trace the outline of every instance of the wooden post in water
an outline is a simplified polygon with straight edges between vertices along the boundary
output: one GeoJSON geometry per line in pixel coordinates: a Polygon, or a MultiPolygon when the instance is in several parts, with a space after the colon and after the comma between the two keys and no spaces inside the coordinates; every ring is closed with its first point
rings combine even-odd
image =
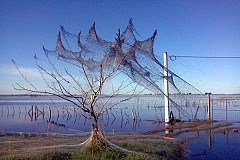
{"type": "Polygon", "coordinates": [[[208,120],[211,120],[211,102],[210,104],[211,100],[210,98],[211,92],[207,92],[205,93],[207,96],[207,116],[208,120]]]}
{"type": "Polygon", "coordinates": [[[167,52],[165,52],[163,53],[164,61],[164,94],[165,110],[165,123],[169,123],[169,93],[168,78],[168,59],[167,52]]]}

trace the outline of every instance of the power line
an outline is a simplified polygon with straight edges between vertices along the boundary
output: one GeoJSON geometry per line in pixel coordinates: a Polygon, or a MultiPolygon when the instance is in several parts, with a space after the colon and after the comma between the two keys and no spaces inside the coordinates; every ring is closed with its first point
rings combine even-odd
{"type": "Polygon", "coordinates": [[[240,56],[192,56],[182,55],[178,56],[172,55],[168,57],[173,61],[177,59],[178,58],[201,58],[216,59],[240,59],[240,56]]]}

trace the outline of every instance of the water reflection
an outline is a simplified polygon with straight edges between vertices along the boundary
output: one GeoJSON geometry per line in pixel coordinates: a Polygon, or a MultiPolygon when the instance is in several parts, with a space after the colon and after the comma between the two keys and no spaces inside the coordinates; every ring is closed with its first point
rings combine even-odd
{"type": "MultiPolygon", "coordinates": [[[[90,131],[90,125],[91,121],[89,116],[85,113],[79,109],[74,107],[52,106],[52,107],[41,105],[20,105],[16,106],[2,105],[1,108],[1,119],[0,130],[3,131],[31,132],[38,132],[42,133],[46,132],[69,133],[81,133],[90,131]]],[[[107,112],[101,117],[100,122],[100,128],[107,132],[114,130],[116,132],[141,132],[156,126],[158,126],[150,121],[142,121],[141,116],[137,109],[132,108],[130,112],[128,107],[127,109],[113,109],[107,112]]]]}
{"type": "Polygon", "coordinates": [[[208,144],[210,150],[212,147],[212,138],[213,134],[212,136],[212,130],[210,130],[212,129],[208,130],[208,144]]]}
{"type": "MultiPolygon", "coordinates": [[[[214,130],[208,130],[207,133],[201,132],[198,137],[195,138],[198,138],[194,140],[187,143],[187,146],[191,152],[189,156],[186,159],[196,160],[201,159],[205,160],[220,159],[224,159],[239,160],[240,158],[240,137],[239,133],[235,133],[231,131],[224,133],[220,133],[214,130]]],[[[186,136],[193,137],[193,135],[189,134],[186,136]]]]}
{"type": "MultiPolygon", "coordinates": [[[[49,118],[51,115],[51,121],[65,125],[69,128],[73,128],[80,131],[90,131],[86,124],[89,123],[89,117],[80,110],[72,105],[54,97],[44,96],[29,97],[27,96],[0,96],[1,116],[1,121],[3,121],[10,125],[14,125],[14,123],[20,123],[30,129],[29,119],[35,126],[41,123],[47,124],[47,119],[49,122],[49,118]]],[[[153,122],[162,122],[164,118],[163,98],[159,95],[142,95],[124,104],[121,104],[115,108],[107,112],[102,116],[101,123],[102,128],[106,131],[111,131],[113,130],[123,132],[141,132],[150,130],[159,127],[157,123],[153,122]]],[[[239,121],[240,111],[239,109],[240,103],[239,95],[232,96],[220,95],[212,95],[212,119],[234,121],[239,121]]],[[[186,100],[176,95],[172,95],[175,101],[183,107],[183,109],[188,111],[188,117],[182,113],[182,110],[174,108],[170,103],[170,109],[176,118],[185,120],[199,118],[197,119],[202,119],[206,117],[206,99],[205,95],[186,95],[186,100]]],[[[0,124],[0,130],[10,131],[5,124],[0,124]]],[[[23,131],[32,131],[33,129],[26,130],[23,131]]]]}
{"type": "Polygon", "coordinates": [[[176,138],[181,141],[186,143],[187,148],[191,151],[186,159],[190,160],[196,160],[201,159],[205,160],[220,159],[224,159],[239,160],[240,158],[240,132],[239,134],[240,123],[234,123],[233,125],[228,128],[228,127],[214,129],[199,131],[194,131],[188,132],[187,133],[188,129],[171,129],[170,124],[165,124],[165,135],[173,133],[179,134],[176,138]]]}

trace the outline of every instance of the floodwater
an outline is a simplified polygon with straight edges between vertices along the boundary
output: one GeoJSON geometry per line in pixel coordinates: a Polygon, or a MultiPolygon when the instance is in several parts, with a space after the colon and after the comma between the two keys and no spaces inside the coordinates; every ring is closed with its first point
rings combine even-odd
{"type": "MultiPolygon", "coordinates": [[[[78,108],[71,104],[63,100],[56,97],[48,96],[38,96],[34,97],[24,96],[0,96],[0,130],[3,131],[29,132],[46,133],[50,133],[71,134],[89,132],[91,124],[90,126],[91,121],[89,116],[78,108]]],[[[100,120],[100,128],[105,132],[143,132],[154,127],[158,127],[160,123],[155,123],[147,120],[153,120],[157,119],[164,120],[163,107],[158,106],[161,100],[161,99],[155,97],[147,98],[144,95],[145,99],[140,99],[141,97],[136,98],[129,101],[129,102],[120,104],[107,112],[106,111],[100,120]]]]}
{"type": "MultiPolygon", "coordinates": [[[[62,134],[78,134],[88,132],[90,131],[91,121],[88,115],[73,105],[61,99],[51,96],[2,96],[0,98],[0,131],[15,132],[57,133],[62,134]]],[[[163,96],[155,95],[142,95],[134,98],[129,101],[120,104],[107,112],[106,111],[100,120],[100,127],[103,132],[108,132],[112,133],[119,132],[138,132],[142,133],[155,129],[164,128],[164,123],[160,123],[164,120],[164,105],[163,96]]],[[[197,133],[185,134],[179,136],[178,139],[189,137],[196,137],[196,139],[187,143],[186,145],[190,151],[189,156],[185,159],[240,159],[240,133],[236,133],[230,132],[225,134],[216,132],[214,131],[206,131],[197,133]]],[[[235,123],[233,127],[240,128],[240,95],[211,95],[211,118],[218,121],[235,123]]],[[[207,99],[206,95],[183,95],[185,96],[172,95],[171,98],[180,106],[174,106],[170,102],[170,109],[176,118],[180,118],[188,121],[195,118],[199,119],[203,119],[207,117],[206,110],[207,99]]],[[[110,102],[113,103],[117,101],[117,97],[110,102]]],[[[120,95],[120,99],[126,97],[120,95]]]]}
{"type": "MultiPolygon", "coordinates": [[[[188,148],[191,152],[187,158],[185,159],[190,160],[196,160],[200,159],[205,160],[219,160],[239,160],[240,158],[240,134],[238,133],[231,132],[223,134],[224,133],[209,133],[213,131],[209,130],[208,133],[200,133],[202,135],[198,137],[198,139],[188,142],[187,145],[188,148]]],[[[193,135],[188,135],[189,137],[193,135]]]]}

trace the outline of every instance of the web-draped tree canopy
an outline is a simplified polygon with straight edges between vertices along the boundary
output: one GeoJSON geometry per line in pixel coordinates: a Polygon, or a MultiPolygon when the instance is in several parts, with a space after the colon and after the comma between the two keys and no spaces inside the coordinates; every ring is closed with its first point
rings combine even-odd
{"type": "MultiPolygon", "coordinates": [[[[169,75],[168,79],[170,86],[170,94],[196,93],[200,93],[198,90],[174,73],[163,66],[154,55],[153,48],[154,40],[157,33],[157,29],[150,38],[142,41],[137,40],[134,34],[135,30],[131,18],[124,32],[120,33],[120,29],[117,35],[117,37],[114,42],[106,41],[98,36],[95,29],[95,24],[92,25],[87,36],[82,36],[81,32],[78,34],[74,34],[67,31],[61,25],[61,31],[57,37],[56,51],[50,51],[44,48],[44,50],[47,55],[51,54],[55,54],[59,59],[75,65],[84,67],[87,73],[89,73],[92,81],[97,83],[101,77],[107,76],[116,69],[124,73],[132,80],[155,94],[164,94],[163,89],[163,77],[164,79],[163,71],[168,70],[169,75]],[[63,43],[62,39],[66,40],[63,43]]],[[[179,107],[170,97],[170,101],[174,106],[179,107]]],[[[94,82],[91,87],[95,88],[94,82]]]]}

